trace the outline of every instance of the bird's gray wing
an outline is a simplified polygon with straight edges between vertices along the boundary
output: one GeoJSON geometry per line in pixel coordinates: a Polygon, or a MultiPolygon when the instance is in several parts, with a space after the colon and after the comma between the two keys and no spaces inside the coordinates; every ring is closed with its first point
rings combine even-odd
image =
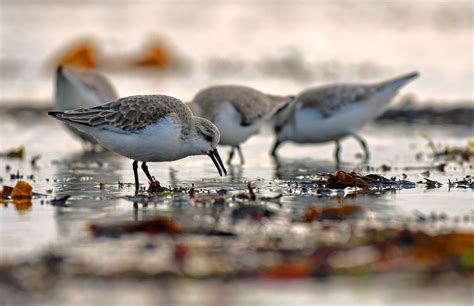
{"type": "MultiPolygon", "coordinates": [[[[161,95],[138,95],[123,98],[98,106],[91,108],[83,108],[70,111],[60,112],[50,112],[50,114],[61,120],[94,127],[105,126],[112,126],[124,131],[136,132],[145,129],[147,126],[156,122],[168,115],[173,115],[176,119],[182,123],[188,123],[192,115],[190,109],[180,100],[169,96],[161,95]]],[[[184,129],[189,129],[188,125],[184,124],[184,129]]]]}
{"type": "Polygon", "coordinates": [[[267,115],[272,110],[272,106],[266,95],[259,91],[249,87],[232,85],[224,85],[210,87],[201,91],[194,97],[193,102],[198,104],[201,110],[202,115],[212,121],[215,120],[219,109],[226,103],[231,104],[240,115],[241,119],[241,126],[247,126],[252,124],[257,120],[267,115]]]}
{"type": "Polygon", "coordinates": [[[329,117],[338,111],[342,108],[352,104],[360,103],[368,100],[377,92],[377,87],[372,85],[352,84],[342,84],[338,85],[332,85],[313,88],[300,93],[297,98],[303,108],[310,108],[319,112],[324,117],[329,117]]]}

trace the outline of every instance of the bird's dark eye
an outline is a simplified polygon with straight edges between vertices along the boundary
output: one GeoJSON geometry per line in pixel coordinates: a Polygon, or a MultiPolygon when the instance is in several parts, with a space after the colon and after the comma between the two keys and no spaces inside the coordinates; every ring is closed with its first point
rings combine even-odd
{"type": "Polygon", "coordinates": [[[199,134],[208,142],[212,143],[214,139],[214,138],[213,134],[209,131],[208,130],[204,131],[202,130],[198,130],[199,134]]]}
{"type": "Polygon", "coordinates": [[[213,137],[210,135],[205,135],[204,137],[206,140],[207,141],[212,143],[213,141],[213,137]]]}

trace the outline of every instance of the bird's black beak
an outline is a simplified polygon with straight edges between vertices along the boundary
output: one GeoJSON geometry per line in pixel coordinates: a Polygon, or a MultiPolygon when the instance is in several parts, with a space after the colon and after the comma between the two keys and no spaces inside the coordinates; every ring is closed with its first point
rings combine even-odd
{"type": "Polygon", "coordinates": [[[208,155],[212,160],[216,167],[220,175],[220,176],[226,175],[227,175],[227,172],[221,159],[217,150],[216,148],[208,153],[208,155]]]}

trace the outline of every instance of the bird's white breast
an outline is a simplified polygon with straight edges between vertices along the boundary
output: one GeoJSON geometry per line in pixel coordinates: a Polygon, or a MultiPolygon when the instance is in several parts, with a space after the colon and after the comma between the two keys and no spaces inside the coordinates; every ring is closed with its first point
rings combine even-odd
{"type": "Polygon", "coordinates": [[[224,145],[236,145],[240,144],[244,142],[251,136],[259,132],[259,130],[263,124],[263,120],[255,120],[252,125],[246,126],[241,126],[241,115],[237,111],[230,103],[226,103],[220,110],[214,121],[214,123],[218,128],[220,132],[220,140],[219,144],[224,145]]]}
{"type": "Polygon", "coordinates": [[[324,117],[316,110],[312,108],[302,108],[300,104],[297,105],[293,117],[282,129],[280,138],[283,140],[289,140],[300,143],[315,143],[331,141],[339,139],[356,132],[372,119],[378,116],[383,109],[387,100],[393,98],[394,92],[382,92],[375,95],[369,100],[363,102],[347,105],[328,117],[324,117]]]}
{"type": "Polygon", "coordinates": [[[126,132],[114,127],[105,127],[107,128],[98,127],[94,128],[86,127],[87,131],[95,137],[101,145],[110,150],[134,160],[152,162],[171,161],[183,158],[187,156],[189,151],[186,147],[186,143],[181,136],[181,125],[175,121],[171,117],[167,116],[157,122],[138,132],[126,132]]]}

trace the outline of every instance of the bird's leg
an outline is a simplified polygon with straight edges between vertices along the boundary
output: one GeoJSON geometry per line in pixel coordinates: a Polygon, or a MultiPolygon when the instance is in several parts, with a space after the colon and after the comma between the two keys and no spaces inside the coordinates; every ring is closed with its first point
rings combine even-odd
{"type": "Polygon", "coordinates": [[[364,160],[364,162],[367,162],[369,160],[370,156],[370,154],[367,143],[366,142],[362,137],[357,134],[352,134],[352,135],[360,144],[363,149],[365,157],[364,160]]]}
{"type": "Polygon", "coordinates": [[[239,156],[241,165],[244,165],[245,164],[245,160],[241,149],[240,145],[238,145],[236,146],[239,156]]]}
{"type": "Polygon", "coordinates": [[[340,142],[341,141],[337,140],[335,142],[336,148],[335,146],[334,157],[336,163],[336,167],[339,168],[340,160],[340,153],[341,149],[340,142]]]}
{"type": "Polygon", "coordinates": [[[152,177],[150,173],[146,164],[146,162],[142,162],[142,166],[141,167],[144,172],[146,175],[150,183],[155,181],[154,177],[152,177]]]}
{"type": "Polygon", "coordinates": [[[133,161],[132,165],[134,174],[135,184],[135,192],[137,193],[139,189],[139,184],[138,171],[138,161],[133,161]]]}
{"type": "Polygon", "coordinates": [[[276,153],[277,152],[277,148],[281,145],[281,140],[280,142],[277,138],[276,140],[273,147],[271,151],[271,155],[272,155],[274,159],[278,159],[278,157],[276,153]]]}
{"type": "Polygon", "coordinates": [[[235,148],[237,147],[233,146],[232,146],[230,151],[229,154],[227,162],[228,165],[230,165],[232,160],[234,156],[235,148]]]}

